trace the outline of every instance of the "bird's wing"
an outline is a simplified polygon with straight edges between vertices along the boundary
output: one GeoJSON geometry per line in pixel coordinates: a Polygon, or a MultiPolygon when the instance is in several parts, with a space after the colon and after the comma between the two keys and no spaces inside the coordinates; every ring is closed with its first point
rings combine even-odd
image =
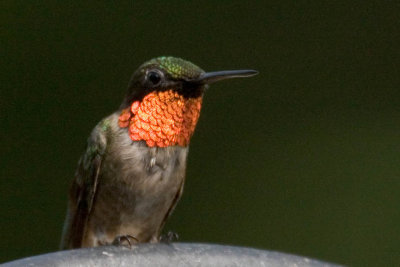
{"type": "Polygon", "coordinates": [[[67,215],[64,226],[61,244],[61,249],[68,249],[81,247],[90,213],[91,212],[96,192],[101,165],[107,141],[106,138],[105,128],[101,127],[103,122],[101,122],[92,132],[91,136],[89,137],[85,153],[80,158],[73,182],[70,189],[67,215]]]}
{"type": "Polygon", "coordinates": [[[182,195],[183,191],[185,178],[183,178],[180,186],[172,202],[170,207],[164,217],[159,228],[159,233],[157,233],[157,238],[159,238],[161,232],[167,220],[170,216],[174,210],[176,206],[182,195]]]}

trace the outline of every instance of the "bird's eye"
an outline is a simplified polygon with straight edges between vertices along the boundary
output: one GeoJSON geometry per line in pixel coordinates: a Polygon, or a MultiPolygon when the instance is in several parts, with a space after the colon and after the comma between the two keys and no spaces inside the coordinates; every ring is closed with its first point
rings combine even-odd
{"type": "Polygon", "coordinates": [[[161,82],[163,75],[160,70],[152,70],[147,72],[146,78],[152,86],[158,86],[161,82]]]}

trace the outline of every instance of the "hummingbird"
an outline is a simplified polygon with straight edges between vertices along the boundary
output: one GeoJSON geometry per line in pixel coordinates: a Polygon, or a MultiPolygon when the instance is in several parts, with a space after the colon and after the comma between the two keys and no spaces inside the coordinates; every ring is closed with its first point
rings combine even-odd
{"type": "Polygon", "coordinates": [[[211,83],[232,78],[253,76],[259,72],[252,70],[238,70],[207,72],[190,62],[179,58],[162,56],[145,62],[134,72],[129,82],[126,94],[118,110],[99,122],[92,131],[88,139],[86,149],[79,161],[69,193],[68,207],[60,247],[66,249],[85,247],[92,247],[111,244],[122,237],[131,237],[137,243],[149,242],[154,243],[159,242],[162,229],[175,207],[183,192],[189,144],[200,115],[204,92],[211,83]]]}

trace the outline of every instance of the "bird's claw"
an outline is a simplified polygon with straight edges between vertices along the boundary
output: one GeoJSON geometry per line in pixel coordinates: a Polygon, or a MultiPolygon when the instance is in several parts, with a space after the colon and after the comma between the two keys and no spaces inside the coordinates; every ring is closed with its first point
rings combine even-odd
{"type": "Polygon", "coordinates": [[[131,248],[132,247],[132,243],[131,240],[132,240],[136,241],[133,243],[137,243],[140,241],[137,238],[131,235],[119,235],[121,236],[117,236],[112,243],[112,245],[119,246],[126,246],[123,244],[125,240],[128,244],[127,247],[131,248]]]}
{"type": "Polygon", "coordinates": [[[177,241],[178,241],[179,237],[180,236],[176,233],[172,231],[170,231],[166,234],[161,236],[160,238],[160,242],[165,243],[171,243],[177,241]]]}

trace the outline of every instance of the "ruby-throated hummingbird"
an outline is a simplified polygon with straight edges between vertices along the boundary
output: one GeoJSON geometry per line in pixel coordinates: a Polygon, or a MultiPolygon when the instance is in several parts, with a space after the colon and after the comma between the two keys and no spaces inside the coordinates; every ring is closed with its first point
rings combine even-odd
{"type": "Polygon", "coordinates": [[[134,238],[136,242],[159,242],[160,232],[181,196],[183,189],[187,156],[189,143],[199,117],[204,91],[213,82],[231,78],[254,76],[258,71],[244,70],[206,72],[190,62],[175,57],[159,57],[142,64],[131,78],[126,95],[119,109],[101,121],[94,129],[88,139],[86,150],[80,159],[69,194],[68,207],[61,244],[62,249],[96,246],[110,244],[119,236],[129,236],[134,238]]]}

